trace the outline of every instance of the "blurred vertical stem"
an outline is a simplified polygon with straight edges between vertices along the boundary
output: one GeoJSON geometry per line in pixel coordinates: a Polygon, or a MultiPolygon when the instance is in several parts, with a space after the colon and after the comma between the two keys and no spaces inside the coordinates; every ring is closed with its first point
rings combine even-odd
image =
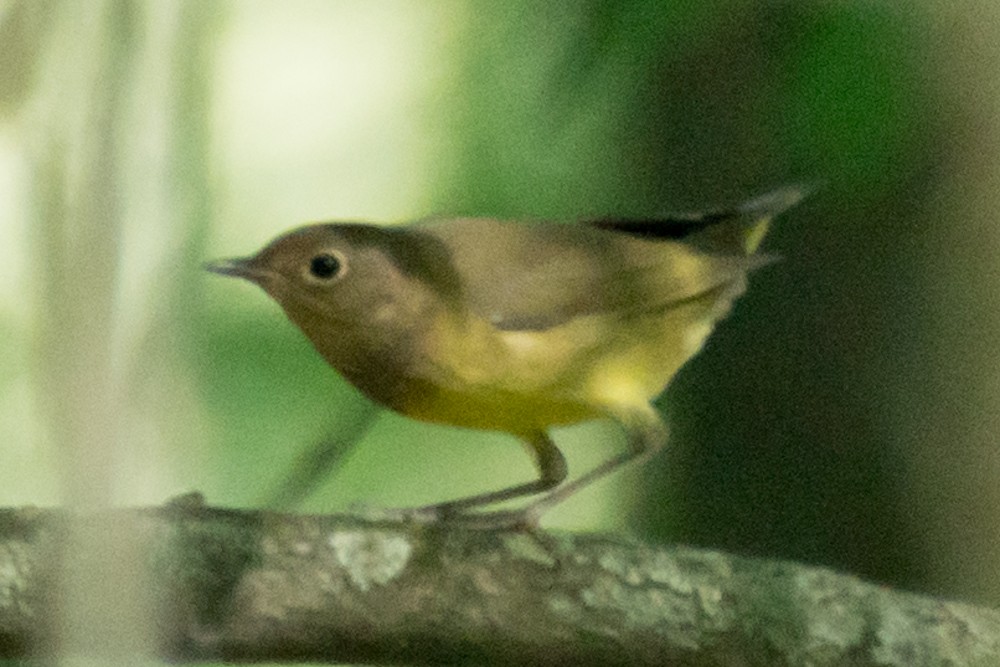
{"type": "Polygon", "coordinates": [[[90,36],[97,65],[94,85],[79,136],[72,136],[71,117],[56,118],[61,127],[48,133],[46,146],[42,148],[37,181],[43,184],[38,221],[39,243],[33,259],[45,298],[40,299],[41,381],[56,446],[60,449],[64,499],[75,506],[97,506],[109,503],[115,450],[118,445],[119,398],[112,355],[117,270],[121,237],[121,193],[117,139],[136,34],[135,11],[140,6],[127,0],[114,0],[103,5],[104,20],[98,35],[90,36]],[[77,147],[75,164],[70,164],[69,146],[77,147]]]}
{"type": "Polygon", "coordinates": [[[929,233],[918,283],[910,289],[920,298],[922,344],[911,351],[910,375],[903,381],[908,392],[894,395],[899,451],[905,452],[912,507],[909,515],[923,541],[923,567],[931,588],[994,605],[1000,600],[1000,550],[1000,447],[996,444],[1000,425],[1000,368],[995,341],[1000,325],[998,305],[1000,241],[997,231],[997,212],[1000,207],[1000,78],[1000,5],[990,0],[937,4],[933,8],[936,25],[944,27],[934,45],[934,86],[943,105],[939,113],[947,122],[943,136],[939,172],[945,176],[932,192],[930,205],[920,211],[919,223],[929,233]]]}
{"type": "MultiPolygon", "coordinates": [[[[120,260],[125,186],[120,160],[129,86],[137,58],[142,4],[128,0],[108,0],[101,3],[59,3],[46,9],[59,15],[59,28],[53,33],[44,75],[56,82],[38,104],[45,114],[36,146],[36,245],[32,259],[41,293],[38,303],[40,391],[60,464],[63,503],[72,508],[97,508],[111,504],[122,448],[123,399],[115,353],[117,277],[120,260]]],[[[57,651],[94,650],[130,657],[148,652],[146,613],[138,547],[110,531],[104,535],[70,534],[62,579],[62,603],[56,623],[57,651]]]]}
{"type": "MultiPolygon", "coordinates": [[[[170,126],[168,137],[170,156],[168,192],[172,195],[171,204],[177,206],[176,219],[181,237],[185,240],[179,260],[182,266],[193,266],[203,257],[211,213],[211,182],[207,151],[209,142],[210,92],[209,75],[213,65],[209,37],[217,32],[221,19],[222,3],[206,3],[199,0],[186,0],[180,3],[176,40],[174,44],[173,72],[170,126]]],[[[180,271],[178,289],[172,292],[178,298],[200,285],[202,276],[196,271],[180,271]]],[[[170,313],[175,314],[180,307],[176,302],[170,313]]]]}
{"type": "MultiPolygon", "coordinates": [[[[151,487],[170,486],[174,475],[185,475],[202,460],[192,452],[202,447],[190,377],[191,322],[198,319],[191,312],[198,302],[204,278],[200,266],[212,217],[213,183],[209,161],[211,103],[209,86],[213,70],[212,36],[216,34],[227,6],[223,3],[183,0],[170,3],[150,3],[146,19],[151,31],[163,36],[158,41],[151,33],[149,41],[164,45],[160,53],[151,53],[143,71],[166,85],[152,86],[152,97],[141,102],[137,130],[153,134],[143,142],[156,147],[148,172],[137,176],[133,191],[143,192],[139,215],[128,228],[138,238],[159,238],[149,257],[137,254],[136,246],[129,246],[127,264],[134,270],[139,264],[151,270],[140,276],[144,283],[132,293],[145,296],[139,322],[132,322],[123,382],[131,389],[126,399],[134,417],[146,424],[148,436],[133,452],[132,465],[164,464],[150,475],[151,487]]],[[[141,145],[130,147],[134,159],[143,160],[141,145]]]]}

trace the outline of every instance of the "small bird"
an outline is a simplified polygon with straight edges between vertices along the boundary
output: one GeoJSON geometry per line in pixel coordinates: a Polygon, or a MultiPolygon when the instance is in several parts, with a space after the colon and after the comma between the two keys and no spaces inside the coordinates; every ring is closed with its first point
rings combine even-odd
{"type": "Polygon", "coordinates": [[[306,335],[325,360],[372,401],[416,420],[510,433],[525,443],[539,474],[536,479],[507,488],[408,510],[406,516],[422,520],[455,519],[486,527],[534,527],[544,511],[631,460],[648,457],[667,442],[667,428],[652,404],[685,362],[693,356],[745,287],[748,273],[773,259],[756,251],[771,219],[804,198],[806,191],[790,185],[729,209],[651,219],[600,219],[571,223],[510,221],[487,218],[430,219],[398,227],[343,222],[307,225],[278,237],[253,256],[210,263],[210,272],[247,279],[262,288],[306,335]],[[603,417],[618,421],[628,438],[625,450],[567,484],[567,462],[549,434],[550,428],[603,417]],[[511,511],[477,511],[499,502],[540,493],[524,507],[511,511]]]}

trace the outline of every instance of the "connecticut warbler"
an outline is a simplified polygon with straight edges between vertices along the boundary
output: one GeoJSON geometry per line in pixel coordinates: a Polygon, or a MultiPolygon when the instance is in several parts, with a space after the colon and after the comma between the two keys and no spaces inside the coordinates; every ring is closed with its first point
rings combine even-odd
{"type": "Polygon", "coordinates": [[[574,223],[508,221],[484,218],[439,219],[392,227],[340,222],[305,226],[280,236],[253,256],[211,263],[208,270],[249,280],[266,291],[305,334],[328,363],[375,402],[414,419],[512,434],[526,444],[539,473],[536,480],[507,488],[411,510],[413,517],[464,519],[487,526],[534,525],[543,511],[633,459],[647,456],[665,445],[667,430],[652,403],[683,364],[699,350],[715,324],[744,290],[748,273],[772,260],[756,251],[771,219],[804,197],[804,188],[789,186],[729,209],[651,219],[599,219],[574,223]],[[549,428],[599,418],[615,419],[628,435],[625,450],[567,484],[567,462],[549,434],[549,428]],[[541,494],[519,510],[478,513],[469,511],[528,494],[541,494]]]}

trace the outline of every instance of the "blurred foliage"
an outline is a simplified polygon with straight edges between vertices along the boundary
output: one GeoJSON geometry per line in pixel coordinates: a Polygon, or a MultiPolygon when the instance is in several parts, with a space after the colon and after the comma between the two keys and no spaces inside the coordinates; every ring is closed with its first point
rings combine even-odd
{"type": "MultiPolygon", "coordinates": [[[[995,173],[996,107],[991,76],[996,11],[980,3],[977,33],[957,7],[871,2],[592,0],[585,2],[290,2],[126,2],[141,27],[121,123],[109,128],[67,102],[92,102],[88,59],[59,53],[94,54],[100,39],[67,18],[72,2],[21,0],[0,5],[0,187],[10,190],[7,252],[44,265],[49,234],[24,232],[47,215],[64,222],[80,214],[80,137],[99,137],[124,165],[108,189],[122,209],[121,249],[104,258],[118,282],[93,297],[111,307],[113,364],[122,384],[120,415],[129,464],[116,471],[131,503],[198,488],[215,503],[247,505],[296,496],[281,484],[289,473],[335,462],[341,466],[301,507],[322,512],[357,500],[397,504],[442,499],[530,475],[528,461],[507,437],[420,425],[385,414],[368,430],[371,406],[326,367],[275,307],[251,287],[213,280],[198,271],[202,257],[249,252],[311,211],[348,218],[414,218],[428,213],[570,218],[602,214],[647,215],[732,202],[788,181],[817,182],[817,194],[778,223],[765,246],[785,259],[753,276],[751,291],[660,401],[675,430],[671,451],[553,513],[550,526],[632,528],[652,537],[827,564],[888,583],[995,603],[1000,590],[982,579],[995,565],[996,498],[981,493],[996,485],[990,423],[978,424],[1000,402],[989,344],[998,331],[981,279],[998,258],[990,196],[969,203],[995,173]],[[340,133],[293,145],[296,130],[341,126],[340,133]],[[8,155],[24,166],[24,176],[3,176],[8,155]],[[36,193],[31,205],[13,209],[24,189],[36,193]],[[356,448],[337,435],[362,436],[356,448]]],[[[32,266],[0,291],[0,336],[14,343],[0,359],[0,403],[15,406],[23,384],[39,385],[28,351],[60,322],[40,316],[59,299],[38,286],[45,274],[32,266]],[[15,287],[34,295],[37,303],[21,305],[15,287]]],[[[11,502],[22,502],[53,473],[23,462],[0,473],[11,502]]],[[[54,436],[43,423],[34,432],[20,424],[4,428],[12,461],[26,462],[54,436]]],[[[587,432],[565,434],[574,471],[606,454],[619,442],[587,432]]],[[[68,258],[86,247],[63,228],[68,258]]]]}

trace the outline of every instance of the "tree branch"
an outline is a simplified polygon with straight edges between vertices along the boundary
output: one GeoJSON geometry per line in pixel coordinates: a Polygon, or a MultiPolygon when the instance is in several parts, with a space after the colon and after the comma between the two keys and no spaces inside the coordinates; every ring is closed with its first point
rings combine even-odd
{"type": "MultiPolygon", "coordinates": [[[[61,552],[70,528],[135,539],[147,549],[160,655],[170,660],[285,661],[441,664],[705,665],[1000,665],[1000,612],[889,590],[823,569],[676,546],[656,547],[609,537],[557,534],[540,541],[529,535],[377,521],[347,516],[307,516],[208,508],[196,502],[176,502],[161,508],[111,511],[84,515],[55,510],[0,509],[0,659],[51,651],[61,552]]],[[[93,653],[101,650],[90,645],[60,649],[93,653]]],[[[77,554],[68,554],[71,562],[88,562],[77,554]]]]}

